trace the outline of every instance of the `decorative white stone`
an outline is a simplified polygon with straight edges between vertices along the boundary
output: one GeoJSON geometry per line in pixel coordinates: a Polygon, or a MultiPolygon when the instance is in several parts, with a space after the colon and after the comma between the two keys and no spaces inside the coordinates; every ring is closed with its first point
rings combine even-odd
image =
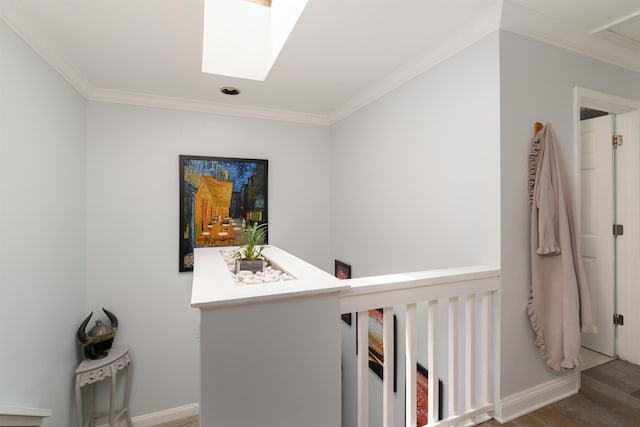
{"type": "Polygon", "coordinates": [[[234,281],[238,285],[242,285],[266,283],[272,283],[286,281],[296,280],[296,278],[278,269],[267,263],[263,271],[259,271],[255,273],[247,270],[243,270],[236,273],[236,259],[232,256],[237,252],[234,250],[220,250],[220,253],[228,268],[234,281]]]}

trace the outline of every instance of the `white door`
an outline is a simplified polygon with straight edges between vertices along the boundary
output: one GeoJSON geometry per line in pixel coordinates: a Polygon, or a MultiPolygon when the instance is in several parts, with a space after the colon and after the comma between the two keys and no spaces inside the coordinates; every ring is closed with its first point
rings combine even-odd
{"type": "Polygon", "coordinates": [[[640,135],[640,112],[636,111],[616,115],[616,133],[623,136],[623,144],[616,150],[618,182],[617,187],[618,197],[617,221],[624,226],[624,234],[617,239],[618,303],[618,312],[624,316],[624,324],[617,327],[618,341],[618,356],[622,359],[640,365],[640,287],[640,135]]]}
{"type": "Polygon", "coordinates": [[[582,256],[592,300],[594,319],[599,332],[595,334],[582,334],[581,340],[582,346],[612,357],[615,355],[615,329],[613,324],[614,304],[614,238],[612,232],[614,221],[614,188],[613,165],[613,146],[611,140],[613,134],[612,115],[581,121],[580,155],[581,185],[581,216],[580,223],[582,256]]]}

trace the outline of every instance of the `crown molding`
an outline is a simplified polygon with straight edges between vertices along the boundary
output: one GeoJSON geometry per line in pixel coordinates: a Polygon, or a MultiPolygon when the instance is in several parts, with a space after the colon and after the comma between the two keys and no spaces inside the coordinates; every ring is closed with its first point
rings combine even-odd
{"type": "Polygon", "coordinates": [[[14,5],[8,2],[2,2],[0,5],[0,18],[42,58],[59,74],[77,91],[86,99],[90,86],[86,78],[79,71],[75,69],[67,59],[57,51],[49,40],[40,30],[23,18],[26,15],[14,5]]]}
{"type": "Polygon", "coordinates": [[[441,63],[485,37],[500,29],[501,1],[496,1],[494,7],[488,8],[469,25],[463,28],[459,28],[454,37],[443,41],[425,53],[422,57],[368,89],[332,111],[329,115],[329,124],[334,124],[347,117],[362,108],[417,77],[435,66],[441,63]]]}
{"type": "Polygon", "coordinates": [[[92,87],[86,77],[71,65],[70,61],[60,54],[49,39],[35,26],[22,17],[29,16],[12,2],[0,2],[0,18],[43,59],[77,91],[87,100],[144,106],[158,108],[208,113],[241,117],[281,121],[326,126],[330,125],[328,115],[274,109],[252,106],[226,104],[208,101],[156,95],[123,91],[92,87]]]}
{"type": "Polygon", "coordinates": [[[589,31],[590,34],[595,34],[609,29],[619,24],[624,23],[630,20],[640,16],[640,9],[627,15],[617,19],[604,25],[589,31]]]}
{"type": "Polygon", "coordinates": [[[493,7],[488,8],[470,24],[457,29],[454,37],[443,41],[417,60],[384,79],[327,114],[317,114],[252,106],[227,104],[210,101],[165,96],[92,87],[86,77],[55,49],[54,44],[35,26],[23,18],[26,14],[13,2],[0,2],[0,18],[76,90],[88,100],[188,111],[325,126],[334,124],[401,86],[495,31],[505,30],[640,73],[640,55],[633,45],[620,46],[607,39],[607,35],[596,36],[520,5],[510,0],[495,0],[493,7]]]}
{"type": "Polygon", "coordinates": [[[527,37],[574,52],[636,72],[640,72],[640,56],[637,50],[615,44],[604,38],[591,34],[553,18],[517,4],[510,0],[504,0],[502,10],[501,29],[527,37]]]}
{"type": "Polygon", "coordinates": [[[95,101],[151,107],[156,108],[207,113],[240,117],[272,120],[326,126],[330,125],[329,118],[325,115],[291,111],[252,106],[227,104],[201,100],[140,93],[98,88],[92,88],[86,98],[95,101]]]}

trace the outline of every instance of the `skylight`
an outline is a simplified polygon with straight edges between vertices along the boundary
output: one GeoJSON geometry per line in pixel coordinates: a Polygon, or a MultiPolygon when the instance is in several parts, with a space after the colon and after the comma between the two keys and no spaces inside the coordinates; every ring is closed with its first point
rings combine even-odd
{"type": "Polygon", "coordinates": [[[308,0],[275,0],[272,5],[270,0],[205,0],[204,17],[202,72],[207,73],[264,81],[268,74],[306,5],[308,0]]]}

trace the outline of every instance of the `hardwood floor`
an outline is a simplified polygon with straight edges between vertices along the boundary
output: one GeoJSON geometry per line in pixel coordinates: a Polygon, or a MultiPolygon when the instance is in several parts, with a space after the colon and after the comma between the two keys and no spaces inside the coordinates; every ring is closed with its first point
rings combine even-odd
{"type": "Polygon", "coordinates": [[[625,427],[640,426],[640,367],[620,360],[614,360],[605,364],[583,371],[581,380],[582,386],[578,394],[545,407],[507,423],[501,424],[494,420],[481,424],[484,427],[496,426],[525,427],[552,426],[565,427],[581,426],[598,427],[625,427]]]}
{"type": "MultiPolygon", "coordinates": [[[[640,426],[640,366],[633,365],[619,360],[614,360],[582,372],[582,388],[578,394],[538,410],[507,423],[501,424],[494,420],[479,425],[483,427],[505,426],[516,427],[629,427],[640,426]]],[[[157,427],[198,427],[198,417],[192,417],[172,423],[158,425],[157,427]]]]}

